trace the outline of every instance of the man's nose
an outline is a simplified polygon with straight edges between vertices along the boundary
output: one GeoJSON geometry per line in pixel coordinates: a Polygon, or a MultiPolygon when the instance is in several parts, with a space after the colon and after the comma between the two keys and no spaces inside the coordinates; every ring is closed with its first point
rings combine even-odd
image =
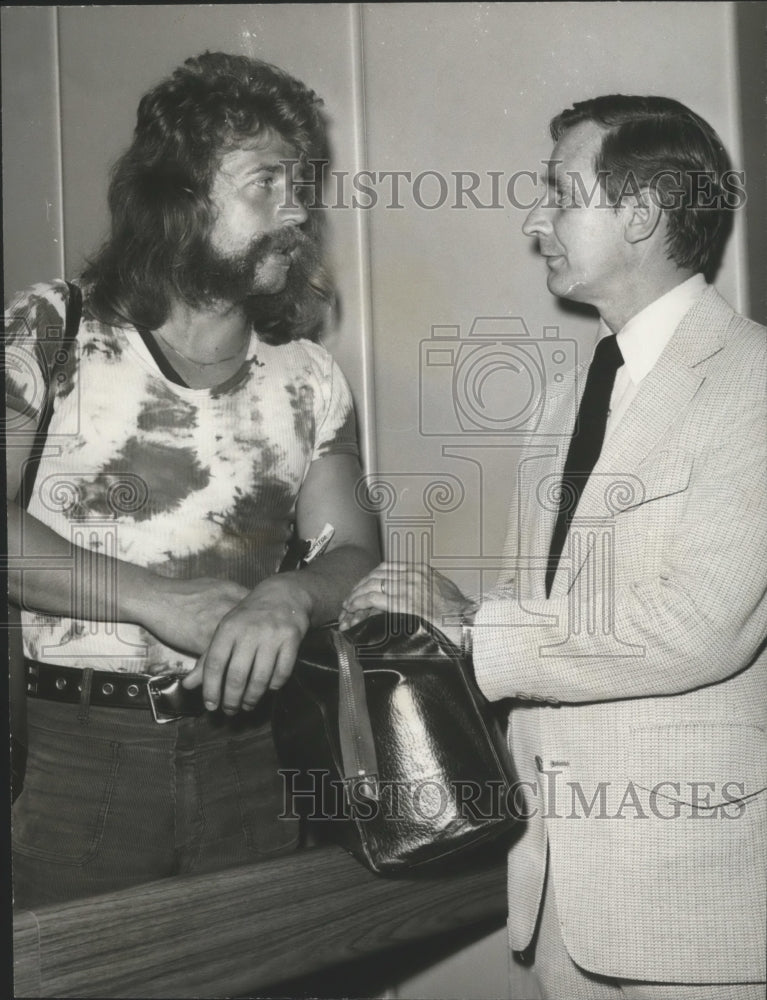
{"type": "Polygon", "coordinates": [[[551,230],[551,223],[548,214],[543,206],[546,200],[544,195],[536,204],[527,216],[522,226],[522,231],[525,235],[530,237],[542,235],[551,230]]]}
{"type": "Polygon", "coordinates": [[[297,196],[297,192],[294,190],[289,193],[285,202],[281,207],[279,211],[279,220],[281,225],[292,225],[299,226],[304,224],[308,218],[308,213],[307,209],[297,196]]]}

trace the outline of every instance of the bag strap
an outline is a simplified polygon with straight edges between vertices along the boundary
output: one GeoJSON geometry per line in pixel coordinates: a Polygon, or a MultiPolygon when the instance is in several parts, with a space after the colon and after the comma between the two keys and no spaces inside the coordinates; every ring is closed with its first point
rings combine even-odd
{"type": "Polygon", "coordinates": [[[343,779],[346,786],[354,785],[356,791],[371,799],[379,800],[378,767],[371,723],[367,705],[364,672],[358,659],[355,646],[343,633],[333,628],[332,637],[337,652],[339,675],[339,733],[342,761],[343,779]]]}
{"type": "Polygon", "coordinates": [[[69,360],[69,348],[77,336],[82,314],[82,293],[80,287],[72,282],[66,282],[69,293],[67,299],[64,328],[61,339],[53,342],[53,354],[51,359],[42,347],[47,374],[46,387],[46,397],[32,448],[24,469],[20,492],[22,505],[25,509],[31,497],[39,465],[45,446],[49,426],[53,412],[57,377],[69,360]]]}

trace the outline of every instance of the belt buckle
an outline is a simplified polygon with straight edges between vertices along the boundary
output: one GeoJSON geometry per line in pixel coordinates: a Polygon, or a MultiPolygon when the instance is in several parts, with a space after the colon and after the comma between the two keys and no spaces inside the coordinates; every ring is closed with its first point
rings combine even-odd
{"type": "Polygon", "coordinates": [[[158,707],[156,699],[171,697],[178,692],[181,685],[181,674],[167,674],[158,676],[152,676],[147,681],[146,688],[152,713],[156,723],[161,724],[177,721],[182,718],[183,714],[171,714],[158,707]]]}

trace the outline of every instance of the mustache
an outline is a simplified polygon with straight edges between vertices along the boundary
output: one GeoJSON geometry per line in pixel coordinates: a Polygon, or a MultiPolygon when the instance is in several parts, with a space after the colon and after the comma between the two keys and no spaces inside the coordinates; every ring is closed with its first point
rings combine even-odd
{"type": "Polygon", "coordinates": [[[250,277],[258,266],[272,254],[276,253],[291,256],[291,271],[311,270],[319,256],[319,245],[315,238],[290,225],[273,232],[254,237],[244,250],[231,257],[226,256],[207,247],[201,257],[200,270],[204,274],[203,285],[210,289],[211,282],[216,283],[222,281],[228,286],[230,282],[250,277]]]}
{"type": "Polygon", "coordinates": [[[313,240],[297,227],[290,225],[270,233],[254,238],[246,252],[247,256],[251,259],[256,259],[271,252],[290,253],[297,250],[308,249],[313,240]]]}

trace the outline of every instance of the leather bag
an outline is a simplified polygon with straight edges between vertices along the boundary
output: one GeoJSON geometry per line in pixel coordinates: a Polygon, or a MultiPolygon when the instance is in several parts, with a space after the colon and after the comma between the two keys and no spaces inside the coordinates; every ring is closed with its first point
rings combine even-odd
{"type": "Polygon", "coordinates": [[[513,810],[514,771],[500,726],[490,706],[473,681],[470,665],[462,659],[458,649],[437,629],[419,618],[403,615],[375,615],[342,634],[333,625],[310,631],[302,644],[291,678],[274,696],[273,733],[287,788],[292,788],[294,805],[310,806],[308,817],[321,839],[334,839],[375,873],[391,873],[448,859],[508,832],[519,822],[513,810]]]}

